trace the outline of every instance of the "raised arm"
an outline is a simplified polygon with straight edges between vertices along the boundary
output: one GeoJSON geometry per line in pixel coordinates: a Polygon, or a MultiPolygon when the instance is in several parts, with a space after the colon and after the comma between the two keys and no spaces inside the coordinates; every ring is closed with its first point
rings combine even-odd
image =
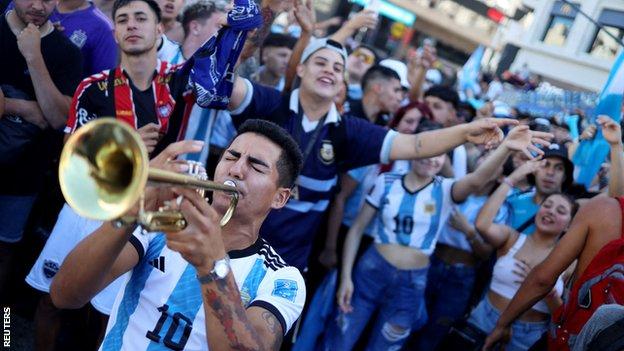
{"type": "Polygon", "coordinates": [[[498,249],[504,246],[510,239],[513,229],[508,226],[494,223],[495,216],[505,201],[508,193],[517,182],[525,178],[527,174],[531,174],[541,166],[542,161],[536,160],[530,160],[517,169],[501,183],[494,193],[489,198],[479,213],[475,222],[475,226],[487,242],[491,244],[494,248],[498,249]]]}
{"type": "Polygon", "coordinates": [[[288,93],[292,90],[294,81],[296,76],[296,69],[302,56],[303,52],[311,40],[316,20],[314,10],[312,6],[312,0],[308,0],[304,5],[303,0],[296,0],[295,2],[294,15],[301,28],[301,34],[294,47],[288,65],[285,76],[285,83],[283,91],[284,94],[288,93]]]}
{"type": "Polygon", "coordinates": [[[340,29],[330,36],[330,38],[344,45],[348,38],[352,37],[357,31],[363,28],[374,29],[377,25],[378,20],[378,16],[377,12],[368,9],[364,9],[356,14],[343,24],[340,29]]]}
{"type": "Polygon", "coordinates": [[[624,196],[624,159],[621,128],[619,124],[609,117],[604,115],[598,117],[597,121],[601,128],[602,133],[605,139],[610,144],[610,151],[611,165],[609,179],[609,196],[613,197],[624,196]]]}
{"type": "Polygon", "coordinates": [[[471,142],[475,144],[483,144],[487,147],[495,147],[503,138],[503,133],[500,128],[506,125],[517,125],[518,121],[513,119],[491,118],[486,118],[466,124],[463,124],[447,128],[415,134],[397,134],[392,144],[390,155],[390,159],[394,160],[424,158],[435,156],[445,153],[466,142],[471,142]]]}
{"type": "Polygon", "coordinates": [[[531,131],[527,125],[522,125],[512,129],[498,148],[487,157],[487,158],[475,171],[456,181],[453,187],[453,199],[458,202],[462,202],[472,193],[479,189],[492,178],[496,171],[507,159],[510,154],[514,151],[521,151],[531,158],[531,151],[540,155],[544,152],[533,144],[547,146],[551,144],[546,140],[552,138],[552,134],[540,132],[531,131]]]}
{"type": "Polygon", "coordinates": [[[483,350],[488,350],[500,341],[507,329],[513,321],[547,295],[555,284],[558,278],[573,262],[581,253],[588,237],[592,219],[599,218],[603,215],[601,211],[604,207],[601,202],[615,200],[606,198],[594,198],[580,209],[573,220],[569,229],[545,260],[533,268],[501,315],[495,328],[487,339],[483,350]]]}
{"type": "Polygon", "coordinates": [[[421,100],[423,93],[422,87],[425,79],[427,70],[431,67],[436,60],[436,51],[434,47],[428,45],[423,47],[422,53],[418,54],[411,59],[410,60],[408,66],[408,79],[411,87],[408,93],[408,97],[410,101],[417,101],[421,100]]]}

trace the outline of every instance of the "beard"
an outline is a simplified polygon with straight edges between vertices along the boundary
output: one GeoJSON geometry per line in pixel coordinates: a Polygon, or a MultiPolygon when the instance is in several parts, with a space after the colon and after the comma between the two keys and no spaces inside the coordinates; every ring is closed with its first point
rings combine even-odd
{"type": "Polygon", "coordinates": [[[144,47],[142,47],[122,48],[123,53],[128,56],[141,56],[151,51],[156,46],[157,38],[151,45],[147,45],[144,47]]]}
{"type": "Polygon", "coordinates": [[[44,11],[38,12],[30,11],[32,12],[23,11],[17,7],[14,7],[14,11],[16,16],[18,17],[20,21],[27,25],[31,23],[39,27],[47,22],[50,15],[51,14],[44,11]],[[27,19],[29,15],[39,17],[35,21],[27,19]]]}

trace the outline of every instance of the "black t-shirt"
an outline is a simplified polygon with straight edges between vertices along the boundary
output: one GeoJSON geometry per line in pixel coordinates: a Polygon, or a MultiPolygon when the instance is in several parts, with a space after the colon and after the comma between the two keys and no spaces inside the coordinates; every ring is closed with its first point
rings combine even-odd
{"type": "MultiPolygon", "coordinates": [[[[344,115],[354,117],[360,118],[369,121],[366,115],[363,107],[362,100],[347,99],[348,103],[346,104],[347,108],[345,110],[344,115]]],[[[383,113],[379,113],[375,119],[374,124],[382,126],[387,126],[391,118],[390,114],[383,113]]]]}
{"type": "MultiPolygon", "coordinates": [[[[54,159],[58,157],[62,146],[62,132],[50,129],[43,131],[24,149],[24,153],[15,163],[0,166],[0,194],[21,195],[38,193],[45,172],[49,170],[54,159]]],[[[71,97],[80,81],[82,73],[82,57],[79,49],[58,31],[55,30],[41,39],[41,49],[46,66],[53,82],[59,91],[64,95],[71,97]]],[[[35,90],[25,61],[17,46],[17,39],[7,23],[6,16],[2,15],[0,19],[0,66],[3,70],[0,74],[0,85],[8,86],[22,93],[30,99],[35,100],[35,90]]]]}
{"type": "Polygon", "coordinates": [[[130,86],[132,90],[133,98],[134,102],[134,106],[137,118],[137,125],[139,128],[150,123],[158,123],[156,115],[154,100],[154,92],[151,87],[144,91],[139,90],[130,80],[130,86]]]}

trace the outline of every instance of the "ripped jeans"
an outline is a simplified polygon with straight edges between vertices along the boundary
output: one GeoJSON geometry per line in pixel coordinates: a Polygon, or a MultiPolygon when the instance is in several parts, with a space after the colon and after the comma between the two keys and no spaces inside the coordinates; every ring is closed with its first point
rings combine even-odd
{"type": "Polygon", "coordinates": [[[367,323],[375,311],[380,310],[368,343],[367,350],[400,350],[402,346],[412,331],[419,329],[426,323],[427,315],[424,296],[427,276],[427,268],[412,270],[401,270],[393,266],[382,257],[374,246],[371,246],[359,260],[353,272],[354,292],[351,302],[354,311],[347,314],[337,311],[335,317],[328,326],[323,345],[325,350],[337,350],[344,351],[353,349],[367,323]]]}

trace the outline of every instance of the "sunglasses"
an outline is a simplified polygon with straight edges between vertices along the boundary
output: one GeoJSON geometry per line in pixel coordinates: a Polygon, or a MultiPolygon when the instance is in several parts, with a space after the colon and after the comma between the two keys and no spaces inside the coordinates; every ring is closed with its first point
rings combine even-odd
{"type": "Polygon", "coordinates": [[[353,53],[354,56],[359,59],[366,64],[370,65],[374,63],[375,59],[376,58],[372,55],[362,50],[356,49],[353,53]]]}

